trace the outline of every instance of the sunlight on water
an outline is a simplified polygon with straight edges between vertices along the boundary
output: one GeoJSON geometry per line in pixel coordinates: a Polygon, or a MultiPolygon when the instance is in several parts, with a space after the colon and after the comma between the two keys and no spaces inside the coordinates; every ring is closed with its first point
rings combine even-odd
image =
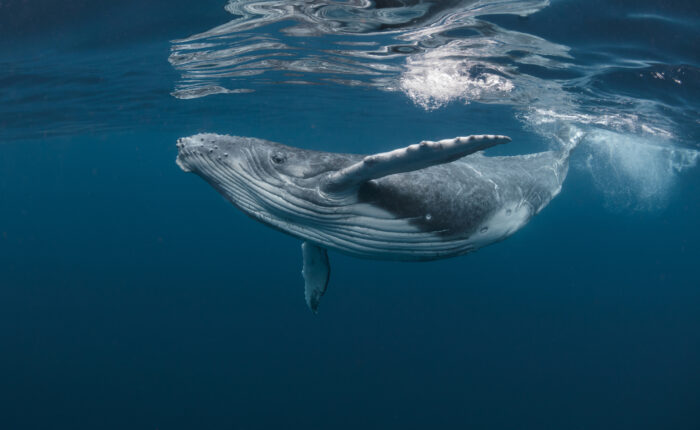
{"type": "Polygon", "coordinates": [[[500,14],[528,15],[546,8],[550,2],[531,0],[497,2],[475,1],[448,1],[437,4],[419,1],[365,1],[332,2],[232,1],[225,7],[235,18],[225,24],[173,43],[170,62],[182,75],[172,95],[184,99],[252,91],[261,85],[298,84],[321,82],[343,85],[366,85],[381,91],[399,91],[424,110],[435,111],[451,103],[493,103],[513,106],[526,127],[548,138],[569,127],[577,127],[589,135],[583,140],[588,159],[577,167],[587,170],[613,207],[652,209],[663,207],[678,172],[695,165],[697,142],[681,129],[681,123],[692,123],[693,114],[680,103],[670,103],[661,97],[635,96],[615,82],[638,79],[640,88],[667,85],[656,92],[664,95],[678,92],[686,75],[695,71],[684,67],[670,69],[620,56],[593,65],[577,59],[569,47],[526,33],[506,29],[479,17],[500,14]]]}
{"type": "Polygon", "coordinates": [[[505,77],[503,69],[493,69],[493,73],[483,71],[483,64],[465,59],[451,59],[461,51],[448,45],[417,56],[406,58],[406,71],[402,73],[400,81],[400,89],[417,104],[427,110],[437,109],[454,100],[460,100],[465,103],[472,101],[484,101],[492,100],[496,102],[505,98],[514,88],[513,83],[505,77]]]}
{"type": "MultiPolygon", "coordinates": [[[[231,1],[226,9],[238,17],[226,24],[175,42],[169,60],[183,75],[173,94],[177,97],[205,96],[259,83],[268,84],[271,75],[278,79],[276,72],[288,72],[304,74],[294,82],[330,81],[342,83],[351,80],[391,91],[402,88],[402,73],[438,62],[447,62],[440,68],[447,69],[450,63],[462,69],[458,56],[469,61],[473,93],[481,85],[477,81],[506,81],[503,70],[491,61],[522,45],[534,46],[530,56],[565,54],[565,49],[538,49],[535,43],[529,43],[533,37],[503,30],[475,17],[487,14],[509,14],[528,15],[547,5],[547,1],[518,1],[494,3],[469,0],[434,3],[417,1],[387,2],[352,1],[343,3],[329,2],[231,1]],[[472,32],[472,37],[452,36],[451,32],[472,32]]],[[[448,101],[456,97],[455,92],[465,95],[457,82],[452,91],[438,98],[448,101]]],[[[424,101],[435,108],[436,100],[424,101]]],[[[450,74],[466,74],[463,70],[456,70],[450,74]]],[[[407,84],[414,90],[420,90],[414,85],[407,84]]]]}

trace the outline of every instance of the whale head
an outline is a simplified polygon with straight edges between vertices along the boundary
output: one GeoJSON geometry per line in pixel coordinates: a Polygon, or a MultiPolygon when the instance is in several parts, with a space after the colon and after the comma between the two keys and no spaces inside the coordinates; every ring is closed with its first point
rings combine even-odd
{"type": "Polygon", "coordinates": [[[226,176],[233,175],[242,179],[246,178],[250,180],[254,178],[266,182],[274,179],[277,174],[277,167],[282,167],[286,161],[286,156],[281,149],[282,145],[260,139],[205,133],[177,139],[178,154],[176,162],[184,171],[198,174],[206,180],[218,178],[222,173],[226,176]]]}
{"type": "MultiPolygon", "coordinates": [[[[261,139],[205,133],[178,139],[177,145],[178,149],[177,163],[182,170],[197,174],[210,184],[236,206],[248,214],[264,222],[278,226],[304,214],[321,198],[317,190],[317,178],[326,175],[335,163],[328,160],[328,154],[291,147],[261,139]]],[[[345,164],[340,156],[340,167],[345,164]]]]}

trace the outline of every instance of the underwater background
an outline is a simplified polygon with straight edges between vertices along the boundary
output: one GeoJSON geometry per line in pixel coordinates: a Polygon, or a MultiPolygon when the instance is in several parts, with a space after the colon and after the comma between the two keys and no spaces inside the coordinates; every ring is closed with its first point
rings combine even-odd
{"type": "Polygon", "coordinates": [[[700,107],[700,7],[696,1],[522,0],[518,1],[306,0],[96,1],[0,0],[0,429],[389,429],[700,429],[700,421],[700,107]],[[424,264],[359,260],[331,251],[332,279],[316,316],[304,305],[300,242],[247,218],[198,177],[182,172],[175,163],[177,138],[204,131],[257,137],[305,148],[337,152],[376,153],[418,142],[481,133],[508,134],[514,141],[487,154],[521,154],[561,146],[561,131],[572,128],[585,132],[560,195],[515,236],[466,256],[424,264]]]}

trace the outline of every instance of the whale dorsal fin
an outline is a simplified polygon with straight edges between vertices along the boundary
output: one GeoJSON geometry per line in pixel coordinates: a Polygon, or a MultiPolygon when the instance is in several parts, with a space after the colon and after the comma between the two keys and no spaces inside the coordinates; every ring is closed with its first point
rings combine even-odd
{"type": "Polygon", "coordinates": [[[321,298],[326,290],[330,274],[330,267],[326,249],[315,245],[309,242],[302,242],[303,265],[302,274],[305,281],[305,297],[308,307],[316,314],[321,298]]]}
{"type": "Polygon", "coordinates": [[[509,137],[500,135],[473,135],[465,137],[459,137],[437,141],[425,141],[392,151],[370,155],[365,157],[360,161],[331,174],[323,186],[324,191],[331,192],[343,191],[370,180],[380,178],[388,175],[418,170],[439,164],[447,163],[496,145],[512,141],[509,137]]]}

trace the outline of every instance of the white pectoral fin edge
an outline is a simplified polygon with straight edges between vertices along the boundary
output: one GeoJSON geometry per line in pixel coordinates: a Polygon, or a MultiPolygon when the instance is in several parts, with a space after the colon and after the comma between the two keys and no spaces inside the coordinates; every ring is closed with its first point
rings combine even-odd
{"type": "Polygon", "coordinates": [[[305,281],[305,297],[308,307],[316,314],[321,298],[326,290],[330,274],[330,267],[326,249],[315,245],[309,242],[302,243],[303,265],[302,274],[305,281]]]}
{"type": "Polygon", "coordinates": [[[418,170],[439,164],[447,163],[496,145],[512,141],[509,137],[500,135],[473,135],[437,141],[425,141],[402,148],[382,153],[375,154],[364,157],[362,161],[351,165],[331,174],[323,187],[324,191],[331,192],[342,191],[367,181],[394,174],[418,170]]]}

